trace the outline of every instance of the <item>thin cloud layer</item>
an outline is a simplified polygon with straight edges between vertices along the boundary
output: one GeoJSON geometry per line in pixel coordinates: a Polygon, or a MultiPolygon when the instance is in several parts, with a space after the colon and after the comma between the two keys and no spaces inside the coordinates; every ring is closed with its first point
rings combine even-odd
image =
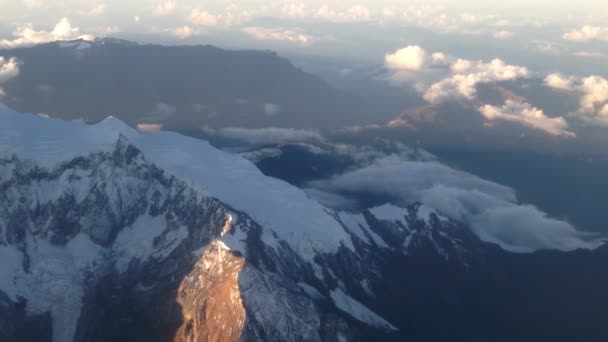
{"type": "Polygon", "coordinates": [[[272,127],[256,129],[251,129],[231,127],[216,129],[204,128],[203,132],[212,136],[239,141],[251,145],[272,145],[285,143],[306,142],[321,142],[325,140],[320,133],[314,131],[272,127]]]}
{"type": "Polygon", "coordinates": [[[304,46],[312,44],[314,40],[313,37],[305,33],[300,29],[271,28],[256,26],[242,28],[242,31],[251,37],[257,40],[280,41],[292,43],[304,46]]]}
{"type": "Polygon", "coordinates": [[[74,40],[78,39],[93,40],[96,38],[92,35],[86,34],[82,34],[79,28],[73,26],[68,18],[62,18],[54,27],[51,31],[43,31],[45,30],[36,31],[32,25],[28,25],[20,27],[13,34],[16,39],[10,40],[0,40],[0,48],[14,48],[23,46],[27,46],[61,40],[74,40]]]}
{"type": "Polygon", "coordinates": [[[568,130],[569,126],[564,117],[548,117],[541,109],[534,107],[527,103],[520,102],[515,100],[507,100],[504,105],[500,107],[489,105],[480,106],[479,110],[486,119],[490,121],[495,121],[499,120],[518,123],[524,126],[544,132],[550,135],[569,137],[576,137],[574,133],[568,130]]]}

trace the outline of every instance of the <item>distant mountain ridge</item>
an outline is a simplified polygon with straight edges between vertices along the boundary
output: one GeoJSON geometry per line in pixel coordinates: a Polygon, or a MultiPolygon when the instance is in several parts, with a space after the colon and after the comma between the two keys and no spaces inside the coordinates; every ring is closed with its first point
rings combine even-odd
{"type": "Polygon", "coordinates": [[[308,128],[338,127],[359,122],[365,119],[367,111],[363,102],[331,87],[319,78],[295,68],[289,61],[270,51],[230,51],[211,46],[174,46],[144,45],[117,39],[99,39],[95,41],[69,41],[43,44],[31,47],[0,51],[0,55],[17,58],[22,62],[20,75],[4,85],[6,95],[2,102],[21,112],[43,113],[65,119],[81,119],[95,123],[110,115],[115,115],[131,125],[142,123],[162,124],[165,128],[181,131],[198,131],[202,126],[217,127],[229,126],[250,127],[265,127],[270,126],[308,128]]]}

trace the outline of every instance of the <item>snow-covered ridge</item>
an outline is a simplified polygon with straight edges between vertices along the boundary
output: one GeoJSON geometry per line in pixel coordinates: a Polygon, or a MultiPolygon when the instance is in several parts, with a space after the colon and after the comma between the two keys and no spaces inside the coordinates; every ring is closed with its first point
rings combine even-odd
{"type": "Polygon", "coordinates": [[[279,239],[287,241],[305,259],[311,261],[316,253],[334,253],[342,244],[352,248],[350,237],[323,207],[300,190],[282,181],[264,176],[254,164],[237,155],[231,155],[216,149],[204,141],[169,132],[161,132],[153,134],[142,134],[115,118],[111,117],[95,125],[42,118],[34,115],[17,113],[0,105],[0,158],[16,155],[25,160],[30,159],[45,167],[51,167],[76,157],[98,152],[111,151],[121,134],[142,151],[148,160],[176,177],[205,187],[211,195],[239,210],[247,213],[257,222],[265,227],[263,239],[269,245],[277,244],[273,231],[279,239]]]}

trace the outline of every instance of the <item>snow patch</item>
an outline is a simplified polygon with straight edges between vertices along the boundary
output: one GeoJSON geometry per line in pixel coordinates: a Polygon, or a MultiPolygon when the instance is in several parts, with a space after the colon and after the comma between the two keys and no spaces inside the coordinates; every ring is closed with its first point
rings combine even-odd
{"type": "Polygon", "coordinates": [[[145,260],[151,256],[155,251],[154,240],[163,233],[167,226],[167,222],[164,216],[152,217],[148,215],[141,217],[131,226],[120,231],[113,245],[113,249],[116,253],[117,257],[115,266],[118,272],[122,273],[126,272],[131,261],[136,260],[145,260]]]}
{"type": "Polygon", "coordinates": [[[335,219],[318,203],[310,198],[301,190],[283,181],[267,177],[251,162],[237,155],[232,155],[213,148],[208,142],[169,132],[160,132],[156,134],[141,134],[118,119],[110,117],[98,124],[89,126],[84,124],[51,119],[43,119],[34,115],[17,113],[0,104],[0,158],[4,155],[16,154],[22,159],[34,160],[43,167],[51,167],[76,157],[104,151],[112,151],[119,136],[123,135],[143,152],[147,159],[178,178],[204,186],[214,197],[238,210],[246,212],[265,229],[261,239],[272,248],[278,246],[278,240],[284,240],[306,260],[313,263],[316,253],[335,253],[342,246],[354,249],[349,235],[335,219]]]}
{"type": "Polygon", "coordinates": [[[397,331],[398,329],[394,326],[362,304],[342,291],[342,289],[338,288],[331,291],[331,297],[336,307],[360,321],[372,326],[388,330],[397,331]]]}
{"type": "Polygon", "coordinates": [[[380,220],[384,220],[394,222],[403,222],[406,214],[406,210],[402,208],[389,204],[386,204],[381,206],[373,208],[369,210],[376,218],[380,220]]]}

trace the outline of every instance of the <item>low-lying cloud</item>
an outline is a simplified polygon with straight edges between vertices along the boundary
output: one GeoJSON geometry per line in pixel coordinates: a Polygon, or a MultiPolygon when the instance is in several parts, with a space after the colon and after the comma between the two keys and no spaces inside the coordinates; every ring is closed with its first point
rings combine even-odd
{"type": "Polygon", "coordinates": [[[450,67],[452,75],[430,86],[424,94],[424,99],[431,103],[439,103],[451,99],[461,99],[474,100],[476,96],[478,84],[513,80],[528,77],[530,73],[527,68],[519,66],[506,64],[502,59],[495,59],[488,63],[481,61],[475,61],[463,59],[458,59],[452,63],[450,67]]]}
{"type": "Polygon", "coordinates": [[[594,75],[583,78],[579,78],[571,76],[565,76],[557,73],[548,75],[545,79],[545,84],[549,87],[565,91],[576,92],[580,94],[579,108],[578,112],[573,115],[588,124],[595,124],[604,126],[608,126],[608,79],[594,75]]]}
{"type": "Polygon", "coordinates": [[[6,59],[0,55],[0,84],[4,83],[13,78],[18,76],[20,72],[20,62],[15,58],[6,59]]]}
{"type": "Polygon", "coordinates": [[[568,130],[569,126],[564,117],[548,117],[541,109],[534,107],[527,103],[521,102],[514,100],[507,100],[503,106],[499,107],[498,106],[486,105],[479,107],[479,111],[488,121],[495,121],[499,120],[518,123],[524,126],[556,136],[575,137],[574,133],[568,130]]]}
{"type": "Polygon", "coordinates": [[[286,143],[307,142],[323,142],[324,140],[321,134],[315,131],[273,127],[256,129],[252,129],[231,127],[216,129],[204,128],[203,132],[211,136],[234,140],[251,145],[273,145],[286,143]]]}
{"type": "Polygon", "coordinates": [[[280,41],[287,42],[304,46],[312,44],[314,42],[314,38],[304,32],[300,29],[274,28],[255,26],[242,28],[242,31],[254,39],[258,40],[273,41],[280,41]]]}
{"type": "Polygon", "coordinates": [[[563,35],[562,38],[569,41],[589,41],[593,40],[602,41],[608,41],[608,27],[585,25],[578,29],[571,30],[563,35]]]}
{"type": "Polygon", "coordinates": [[[79,28],[73,26],[68,18],[62,18],[54,27],[51,31],[40,30],[40,31],[35,30],[32,25],[26,25],[18,28],[13,34],[15,38],[12,40],[0,40],[0,48],[15,48],[25,46],[29,46],[44,43],[63,40],[75,40],[77,39],[92,40],[96,39],[93,35],[87,34],[82,34],[79,28]]]}
{"type": "MultiPolygon", "coordinates": [[[[590,236],[578,231],[569,223],[551,218],[534,206],[518,204],[515,192],[509,188],[454,169],[435,161],[423,161],[409,160],[393,156],[379,159],[371,164],[329,179],[311,182],[309,187],[320,191],[319,200],[327,205],[334,203],[347,206],[348,202],[339,203],[345,194],[370,194],[393,198],[396,203],[406,206],[416,201],[421,201],[453,218],[465,222],[482,240],[498,244],[508,250],[516,252],[530,252],[543,249],[573,250],[579,248],[593,248],[598,246],[599,242],[590,240],[590,236]],[[327,193],[334,193],[336,197],[328,196],[327,193]]],[[[308,191],[312,197],[319,193],[308,191]]]]}

